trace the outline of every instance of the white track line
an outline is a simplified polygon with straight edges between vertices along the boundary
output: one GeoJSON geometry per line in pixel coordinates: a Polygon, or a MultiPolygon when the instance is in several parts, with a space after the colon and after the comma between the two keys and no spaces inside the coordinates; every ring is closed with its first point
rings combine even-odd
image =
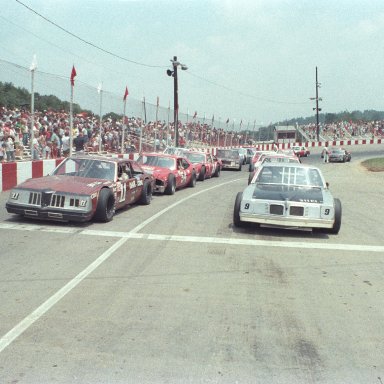
{"type": "Polygon", "coordinates": [[[26,224],[22,225],[14,224],[0,224],[0,230],[3,229],[27,231],[35,231],[51,233],[61,233],[65,234],[72,233],[77,233],[78,235],[104,237],[109,237],[130,239],[141,239],[157,241],[191,242],[198,243],[209,243],[233,245],[242,245],[255,247],[259,246],[263,247],[282,248],[315,249],[342,251],[371,252],[380,252],[384,253],[384,246],[349,244],[316,242],[279,241],[275,242],[268,240],[263,240],[231,238],[210,237],[198,236],[185,236],[169,235],[153,234],[137,233],[134,231],[126,232],[114,231],[92,230],[87,229],[81,230],[74,228],[53,228],[49,226],[37,226],[33,224],[26,224]]]}
{"type": "MultiPolygon", "coordinates": [[[[74,278],[41,305],[34,311],[26,317],[0,339],[0,353],[26,330],[37,320],[42,316],[60,300],[113,254],[119,248],[128,240],[129,236],[122,237],[113,245],[74,278]]],[[[151,217],[133,229],[130,233],[133,235],[160,216],[176,206],[198,195],[218,187],[241,180],[237,179],[222,183],[207,189],[197,192],[182,199],[169,206],[151,217]]],[[[1,224],[0,229],[10,229],[31,230],[44,231],[47,227],[41,226],[27,225],[1,224]]],[[[64,233],[80,233],[85,232],[75,228],[52,228],[49,232],[64,233]]]]}

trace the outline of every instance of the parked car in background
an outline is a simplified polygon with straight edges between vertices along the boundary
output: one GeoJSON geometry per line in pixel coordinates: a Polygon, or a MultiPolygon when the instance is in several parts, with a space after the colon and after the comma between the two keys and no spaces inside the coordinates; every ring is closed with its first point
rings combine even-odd
{"type": "Polygon", "coordinates": [[[165,193],[163,194],[173,195],[177,189],[185,187],[195,187],[197,178],[195,167],[188,159],[180,155],[170,155],[162,153],[144,153],[140,155],[137,161],[146,172],[152,175],[155,179],[155,187],[154,192],[165,193]]]}
{"type": "Polygon", "coordinates": [[[47,176],[30,179],[18,185],[11,190],[6,206],[8,212],[31,218],[59,221],[74,221],[83,222],[94,219],[105,222],[112,220],[116,210],[134,203],[150,204],[155,183],[154,178],[143,170],[136,162],[130,160],[97,156],[76,156],[67,158],[62,162],[47,176]]]}
{"type": "Polygon", "coordinates": [[[222,164],[222,169],[234,169],[240,171],[241,171],[243,162],[243,158],[240,155],[239,151],[236,149],[217,149],[216,156],[221,162],[222,164]]]}
{"type": "Polygon", "coordinates": [[[342,148],[333,148],[329,150],[328,162],[347,162],[351,161],[351,153],[348,151],[342,148]]]}
{"type": "Polygon", "coordinates": [[[310,151],[304,146],[293,146],[292,149],[295,154],[299,157],[306,157],[310,155],[310,151]]]}
{"type": "Polygon", "coordinates": [[[258,169],[251,183],[246,187],[244,191],[237,194],[235,201],[233,215],[233,223],[237,228],[249,223],[271,227],[301,229],[320,229],[330,233],[337,234],[341,226],[342,209],[340,200],[333,196],[319,169],[301,164],[285,163],[267,163],[258,169]]]}

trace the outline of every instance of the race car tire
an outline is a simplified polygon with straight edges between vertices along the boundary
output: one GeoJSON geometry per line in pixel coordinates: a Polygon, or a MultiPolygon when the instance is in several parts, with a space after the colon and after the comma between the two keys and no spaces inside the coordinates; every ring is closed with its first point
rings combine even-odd
{"type": "Polygon", "coordinates": [[[251,163],[249,165],[249,172],[253,172],[254,170],[254,165],[255,164],[251,163]]]}
{"type": "Polygon", "coordinates": [[[115,211],[115,199],[112,190],[107,188],[103,188],[99,193],[99,197],[97,206],[95,214],[95,218],[100,221],[104,222],[108,222],[112,221],[115,211]]]}
{"type": "Polygon", "coordinates": [[[206,172],[206,168],[203,166],[201,169],[199,176],[199,181],[204,181],[205,179],[206,172]]]}
{"type": "Polygon", "coordinates": [[[254,174],[252,171],[250,174],[249,172],[248,182],[248,186],[250,184],[253,178],[254,174]]]}
{"type": "Polygon", "coordinates": [[[149,205],[152,199],[152,187],[150,182],[147,178],[145,181],[144,179],[143,187],[140,199],[140,203],[143,205],[149,205]]]}
{"type": "Polygon", "coordinates": [[[188,185],[188,187],[194,188],[196,185],[196,174],[194,170],[192,173],[191,179],[188,185]]]}
{"type": "Polygon", "coordinates": [[[235,227],[244,227],[245,223],[240,220],[240,207],[242,199],[243,194],[242,192],[238,192],[236,198],[234,206],[233,217],[233,223],[235,227]]]}
{"type": "Polygon", "coordinates": [[[176,188],[176,182],[175,177],[173,174],[169,174],[168,177],[167,183],[167,187],[165,189],[164,193],[168,195],[172,195],[175,194],[176,188]]]}
{"type": "Polygon", "coordinates": [[[329,233],[334,234],[338,234],[341,226],[342,212],[342,206],[340,200],[337,198],[334,199],[335,211],[335,219],[333,227],[329,230],[329,233]]]}
{"type": "Polygon", "coordinates": [[[215,177],[219,177],[221,172],[221,170],[220,166],[217,166],[217,167],[214,174],[215,177]]]}

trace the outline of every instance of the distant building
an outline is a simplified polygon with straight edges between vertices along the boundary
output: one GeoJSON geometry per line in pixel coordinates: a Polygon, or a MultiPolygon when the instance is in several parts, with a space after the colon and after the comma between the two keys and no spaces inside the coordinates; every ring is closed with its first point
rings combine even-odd
{"type": "Polygon", "coordinates": [[[293,143],[297,141],[297,130],[295,126],[291,125],[286,125],[288,126],[275,126],[274,129],[274,142],[279,143],[293,143]]]}

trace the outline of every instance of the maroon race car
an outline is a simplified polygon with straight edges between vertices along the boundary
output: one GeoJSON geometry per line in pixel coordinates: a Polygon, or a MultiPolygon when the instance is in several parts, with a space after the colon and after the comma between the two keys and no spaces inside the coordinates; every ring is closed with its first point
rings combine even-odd
{"type": "Polygon", "coordinates": [[[195,167],[191,162],[182,155],[172,155],[161,153],[144,153],[136,160],[146,172],[152,174],[156,180],[155,185],[155,192],[164,193],[169,195],[173,195],[177,189],[189,186],[190,187],[195,187],[197,178],[197,175],[195,167]]]}
{"type": "Polygon", "coordinates": [[[150,204],[155,182],[154,178],[145,172],[136,162],[126,159],[113,158],[97,156],[75,156],[66,159],[57,166],[50,175],[25,181],[11,190],[6,206],[8,212],[28,217],[60,221],[76,221],[81,222],[88,221],[94,218],[100,221],[107,222],[112,220],[116,210],[137,202],[146,205],[150,204]]]}
{"type": "Polygon", "coordinates": [[[182,154],[195,165],[196,169],[197,177],[199,181],[203,181],[207,178],[216,177],[220,177],[221,167],[221,161],[220,161],[209,153],[200,152],[196,151],[186,151],[182,154]]]}

